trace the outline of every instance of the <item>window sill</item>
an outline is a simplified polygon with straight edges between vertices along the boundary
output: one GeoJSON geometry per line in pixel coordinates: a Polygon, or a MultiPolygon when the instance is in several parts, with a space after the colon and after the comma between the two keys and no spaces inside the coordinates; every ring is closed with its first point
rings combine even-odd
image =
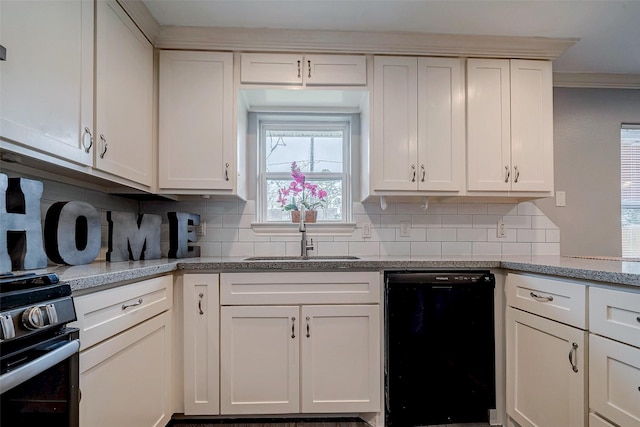
{"type": "MultiPolygon", "coordinates": [[[[311,235],[344,235],[351,236],[356,227],[356,223],[313,223],[309,224],[306,224],[307,233],[311,235]]],[[[252,223],[251,227],[256,234],[261,235],[299,235],[299,224],[295,223],[252,223]]]]}

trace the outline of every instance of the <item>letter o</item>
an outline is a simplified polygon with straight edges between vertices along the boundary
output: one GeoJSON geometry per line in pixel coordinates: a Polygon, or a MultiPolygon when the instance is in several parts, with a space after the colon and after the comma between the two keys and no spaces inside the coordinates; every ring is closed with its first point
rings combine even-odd
{"type": "Polygon", "coordinates": [[[71,265],[78,265],[91,263],[99,254],[101,246],[101,228],[99,214],[93,206],[83,202],[74,201],[70,202],[56,202],[48,209],[45,220],[44,229],[45,250],[47,255],[53,262],[71,265]]]}

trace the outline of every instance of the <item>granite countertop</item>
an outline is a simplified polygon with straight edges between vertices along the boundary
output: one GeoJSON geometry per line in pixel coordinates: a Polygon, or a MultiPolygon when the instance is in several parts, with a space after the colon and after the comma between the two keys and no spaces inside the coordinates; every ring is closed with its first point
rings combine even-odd
{"type": "Polygon", "coordinates": [[[398,257],[363,257],[357,260],[298,260],[276,261],[247,261],[244,257],[232,258],[220,257],[179,259],[164,259],[110,263],[103,261],[77,266],[55,266],[34,272],[54,272],[59,274],[61,280],[69,283],[75,292],[91,291],[111,285],[130,282],[177,271],[212,271],[221,272],[244,271],[266,271],[361,270],[428,269],[503,269],[522,272],[538,273],[585,280],[640,287],[640,262],[631,262],[607,259],[606,260],[550,256],[529,257],[525,256],[484,257],[398,257]]]}

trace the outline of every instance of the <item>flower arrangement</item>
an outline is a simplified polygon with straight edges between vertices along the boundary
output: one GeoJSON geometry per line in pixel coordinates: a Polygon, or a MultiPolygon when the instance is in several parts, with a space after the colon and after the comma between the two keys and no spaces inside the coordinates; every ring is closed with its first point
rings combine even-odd
{"type": "Polygon", "coordinates": [[[285,211],[295,211],[300,210],[300,206],[304,206],[307,211],[315,210],[319,207],[326,208],[327,200],[327,191],[319,188],[316,184],[306,183],[306,178],[295,161],[291,163],[291,175],[293,179],[288,186],[284,187],[279,190],[279,196],[278,200],[285,211]]]}

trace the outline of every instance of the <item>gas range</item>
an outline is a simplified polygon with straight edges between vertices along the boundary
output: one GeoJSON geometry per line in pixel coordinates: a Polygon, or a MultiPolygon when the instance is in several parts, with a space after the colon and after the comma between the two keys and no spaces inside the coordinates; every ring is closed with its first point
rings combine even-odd
{"type": "Polygon", "coordinates": [[[6,345],[19,346],[21,341],[58,329],[77,319],[69,284],[61,283],[56,273],[39,274],[29,273],[18,275],[10,273],[0,276],[0,349],[4,350],[6,345]]]}

